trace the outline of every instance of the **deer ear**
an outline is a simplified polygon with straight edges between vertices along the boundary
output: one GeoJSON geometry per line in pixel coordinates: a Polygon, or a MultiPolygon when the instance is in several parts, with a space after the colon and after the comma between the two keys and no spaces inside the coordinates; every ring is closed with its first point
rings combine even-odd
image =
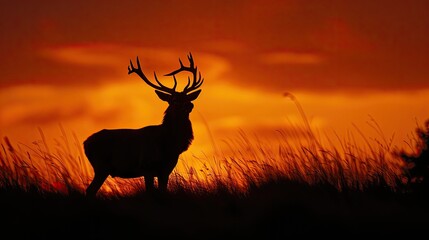
{"type": "Polygon", "coordinates": [[[171,100],[171,95],[161,92],[157,90],[155,90],[155,92],[161,100],[168,102],[171,100]]]}
{"type": "Polygon", "coordinates": [[[187,94],[187,100],[192,101],[196,99],[199,95],[201,93],[201,89],[196,91],[192,93],[191,92],[188,96],[187,94]]]}

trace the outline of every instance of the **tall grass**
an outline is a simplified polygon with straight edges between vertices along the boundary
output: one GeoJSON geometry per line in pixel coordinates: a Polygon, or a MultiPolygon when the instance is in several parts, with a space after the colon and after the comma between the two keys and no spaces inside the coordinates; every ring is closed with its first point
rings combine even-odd
{"type": "MultiPolygon", "coordinates": [[[[398,182],[402,180],[401,161],[395,158],[391,139],[367,139],[356,127],[356,131],[367,145],[360,146],[357,142],[356,137],[351,133],[344,137],[336,136],[336,139],[322,137],[314,132],[308,123],[303,125],[297,124],[277,132],[277,139],[268,141],[243,130],[239,131],[236,136],[223,142],[225,146],[213,155],[201,157],[183,154],[170,179],[169,188],[173,191],[188,191],[197,193],[221,190],[244,195],[251,187],[257,187],[265,183],[287,180],[299,181],[311,185],[328,185],[341,191],[350,190],[361,191],[374,186],[396,190],[398,182]]],[[[0,163],[0,184],[2,188],[33,190],[40,192],[55,192],[63,194],[83,193],[93,176],[92,168],[83,153],[81,141],[75,134],[69,134],[60,126],[61,135],[50,146],[43,132],[40,128],[40,139],[29,145],[11,142],[6,136],[1,140],[0,163]]],[[[119,196],[139,191],[144,185],[141,178],[132,179],[108,178],[101,190],[101,196],[119,196]]],[[[378,125],[373,125],[379,130],[378,125]]]]}
{"type": "MultiPolygon", "coordinates": [[[[189,176],[187,185],[202,187],[216,188],[220,185],[234,192],[243,192],[252,187],[279,180],[291,180],[316,185],[329,185],[341,191],[346,190],[354,190],[361,191],[373,187],[383,187],[396,191],[403,178],[402,173],[402,164],[394,153],[394,148],[391,141],[372,139],[374,140],[365,139],[367,146],[361,146],[356,143],[356,139],[350,135],[342,139],[338,136],[337,141],[326,140],[328,144],[322,144],[321,140],[315,137],[315,133],[309,133],[306,128],[296,126],[285,130],[278,130],[278,138],[274,141],[260,138],[256,135],[252,136],[241,130],[236,137],[224,142],[227,147],[219,154],[201,159],[197,159],[200,163],[198,168],[188,166],[184,172],[189,176]]],[[[181,163],[193,162],[188,159],[181,163]]]]}

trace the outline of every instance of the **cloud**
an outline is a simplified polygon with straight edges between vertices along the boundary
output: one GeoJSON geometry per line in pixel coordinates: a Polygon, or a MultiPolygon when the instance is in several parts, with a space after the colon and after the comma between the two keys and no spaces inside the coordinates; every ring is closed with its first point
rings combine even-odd
{"type": "Polygon", "coordinates": [[[241,42],[232,40],[219,39],[215,39],[210,41],[204,42],[201,44],[201,48],[205,51],[229,55],[230,54],[242,54],[248,52],[249,52],[249,47],[245,45],[247,44],[245,42],[241,42]]]}
{"type": "MultiPolygon", "coordinates": [[[[4,87],[30,84],[64,86],[86,86],[107,84],[113,82],[121,81],[125,78],[129,81],[134,78],[134,75],[128,75],[128,67],[131,60],[136,66],[136,58],[139,57],[142,69],[149,78],[153,80],[153,74],[155,71],[160,79],[164,78],[163,75],[179,67],[179,57],[186,64],[188,64],[187,59],[188,52],[173,48],[142,47],[99,43],[100,44],[83,44],[61,45],[46,47],[38,51],[37,58],[40,60],[29,64],[24,71],[17,71],[18,79],[5,77],[0,82],[4,87]]],[[[192,53],[197,66],[202,74],[216,77],[221,72],[225,72],[229,65],[225,59],[217,54],[212,54],[199,51],[194,51],[192,53]]],[[[170,81],[170,77],[164,81],[170,81]]]]}
{"type": "MultiPolygon", "coordinates": [[[[123,4],[118,4],[113,1],[106,1],[101,9],[99,4],[85,1],[62,2],[41,1],[27,3],[24,7],[12,2],[3,8],[0,20],[5,27],[0,29],[0,34],[9,37],[0,39],[0,50],[4,58],[0,59],[0,87],[21,84],[77,85],[99,85],[126,76],[128,61],[138,55],[143,59],[145,69],[162,73],[176,66],[175,59],[189,52],[212,55],[228,63],[228,68],[223,76],[236,85],[279,92],[304,90],[314,92],[408,90],[412,91],[429,87],[427,62],[429,34],[429,18],[424,9],[428,8],[428,2],[423,1],[404,5],[402,1],[379,2],[375,1],[342,1],[302,3],[298,1],[271,1],[263,6],[256,1],[203,1],[191,4],[184,4],[180,2],[169,2],[167,7],[162,1],[145,3],[133,0],[127,1],[123,4]]],[[[207,66],[201,65],[203,71],[212,71],[207,66]]]]}
{"type": "Polygon", "coordinates": [[[7,128],[14,128],[14,126],[24,125],[41,126],[53,124],[60,122],[67,121],[87,115],[95,110],[88,103],[88,99],[85,93],[80,89],[73,89],[60,87],[42,86],[32,86],[28,85],[26,86],[12,87],[1,90],[2,97],[0,115],[0,126],[7,128]],[[76,94],[80,95],[80,98],[76,98],[76,94]]]}
{"type": "Polygon", "coordinates": [[[55,61],[63,62],[67,64],[73,64],[87,66],[117,67],[123,64],[124,53],[129,53],[132,48],[127,48],[119,46],[102,44],[98,45],[92,44],[94,45],[81,45],[59,46],[44,49],[40,52],[44,56],[55,61]]]}
{"type": "Polygon", "coordinates": [[[266,64],[280,65],[299,64],[319,64],[323,62],[324,60],[322,56],[316,54],[310,53],[287,52],[284,51],[282,52],[278,52],[262,54],[261,59],[262,62],[266,64]]]}

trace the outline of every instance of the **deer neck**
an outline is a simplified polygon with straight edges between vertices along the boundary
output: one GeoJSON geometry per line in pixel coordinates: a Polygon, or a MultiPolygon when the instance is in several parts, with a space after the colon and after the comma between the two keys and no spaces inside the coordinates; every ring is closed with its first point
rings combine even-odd
{"type": "Polygon", "coordinates": [[[166,128],[173,130],[185,130],[192,127],[189,119],[189,115],[183,116],[172,116],[167,113],[166,113],[163,119],[162,125],[166,128]]]}
{"type": "Polygon", "coordinates": [[[179,153],[187,150],[193,140],[193,133],[192,126],[191,122],[189,118],[189,114],[179,115],[175,115],[170,113],[166,110],[162,124],[163,129],[164,127],[166,137],[171,140],[170,145],[175,147],[179,153]]]}

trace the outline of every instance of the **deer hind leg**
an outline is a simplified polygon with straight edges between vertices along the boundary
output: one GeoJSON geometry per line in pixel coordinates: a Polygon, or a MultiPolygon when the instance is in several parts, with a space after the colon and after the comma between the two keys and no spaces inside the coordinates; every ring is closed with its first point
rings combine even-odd
{"type": "Polygon", "coordinates": [[[95,197],[96,194],[104,182],[107,178],[109,174],[102,172],[95,172],[94,178],[86,190],[86,195],[90,197],[95,197]]]}
{"type": "Polygon", "coordinates": [[[154,177],[152,176],[144,176],[144,177],[146,192],[153,192],[154,188],[154,177]]]}

